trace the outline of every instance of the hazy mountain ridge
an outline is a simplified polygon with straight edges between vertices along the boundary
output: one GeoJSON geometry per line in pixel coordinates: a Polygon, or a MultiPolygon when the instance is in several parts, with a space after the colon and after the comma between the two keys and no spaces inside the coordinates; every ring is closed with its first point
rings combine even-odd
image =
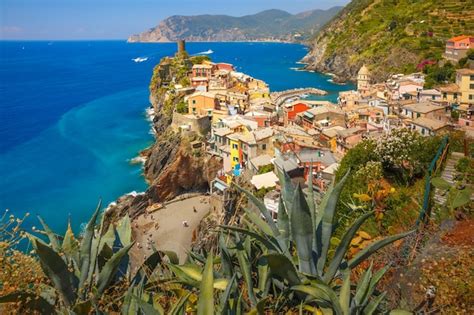
{"type": "Polygon", "coordinates": [[[142,33],[129,37],[128,42],[170,42],[182,39],[189,41],[286,41],[290,42],[301,41],[312,37],[326,23],[331,20],[343,7],[334,7],[327,10],[312,10],[293,15],[285,11],[273,9],[260,12],[256,14],[237,17],[222,15],[172,16],[160,22],[158,26],[142,33]]]}

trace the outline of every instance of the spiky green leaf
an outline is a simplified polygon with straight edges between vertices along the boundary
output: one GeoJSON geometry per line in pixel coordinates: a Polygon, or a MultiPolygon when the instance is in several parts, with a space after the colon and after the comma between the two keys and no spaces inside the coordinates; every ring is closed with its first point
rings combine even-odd
{"type": "Polygon", "coordinates": [[[107,288],[113,279],[117,272],[119,265],[122,260],[128,253],[130,249],[133,245],[131,242],[130,244],[122,248],[111,257],[106,263],[100,272],[97,282],[97,291],[100,297],[107,288]]]}
{"type": "Polygon", "coordinates": [[[205,265],[201,283],[198,303],[197,310],[197,315],[203,315],[214,314],[214,297],[213,286],[214,282],[213,269],[213,258],[211,253],[208,257],[205,265]]]}

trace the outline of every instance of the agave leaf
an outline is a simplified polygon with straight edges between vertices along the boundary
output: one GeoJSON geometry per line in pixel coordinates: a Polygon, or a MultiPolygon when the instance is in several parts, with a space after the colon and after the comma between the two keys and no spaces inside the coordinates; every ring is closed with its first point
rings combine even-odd
{"type": "Polygon", "coordinates": [[[69,270],[63,259],[53,249],[37,239],[38,238],[33,237],[32,241],[38,255],[43,270],[61,296],[66,306],[69,307],[73,305],[76,299],[76,295],[73,284],[75,277],[69,270]]]}
{"type": "Polygon", "coordinates": [[[239,263],[240,269],[241,272],[247,286],[248,295],[251,303],[252,307],[256,307],[257,301],[254,293],[252,276],[251,267],[247,254],[245,250],[242,245],[242,241],[237,244],[237,250],[236,255],[239,263]]]}
{"type": "Polygon", "coordinates": [[[322,210],[322,216],[318,226],[317,237],[317,254],[318,252],[317,269],[319,274],[322,274],[326,263],[327,255],[333,231],[334,226],[333,224],[336,207],[341,193],[344,185],[349,175],[350,169],[344,176],[339,183],[337,183],[332,191],[327,193],[328,197],[325,202],[324,207],[322,210]]]}
{"type": "MultiPolygon", "coordinates": [[[[375,273],[371,278],[366,299],[368,299],[371,297],[375,290],[378,283],[387,271],[388,271],[389,267],[390,266],[384,266],[386,267],[382,268],[375,273]]],[[[366,301],[364,301],[364,305],[366,301]]]]}
{"type": "Polygon", "coordinates": [[[444,190],[449,190],[452,186],[451,184],[442,178],[440,177],[436,177],[431,179],[431,184],[435,187],[444,190]]]}
{"type": "MultiPolygon", "coordinates": [[[[168,266],[181,281],[195,287],[199,287],[202,281],[203,277],[200,267],[194,264],[190,264],[180,265],[169,264],[168,266]]],[[[213,286],[215,289],[223,291],[227,287],[228,281],[227,279],[215,279],[213,286]]]]}
{"type": "Polygon", "coordinates": [[[170,263],[174,264],[178,264],[179,263],[179,259],[176,253],[177,252],[172,251],[164,250],[162,252],[167,256],[170,262],[170,263]]]}
{"type": "Polygon", "coordinates": [[[355,297],[354,298],[357,306],[363,306],[366,299],[370,283],[370,281],[372,277],[372,262],[369,268],[369,269],[365,271],[358,283],[356,289],[355,297]]]}
{"type": "Polygon", "coordinates": [[[316,205],[314,199],[313,177],[313,169],[312,162],[309,167],[309,171],[307,183],[308,192],[306,200],[307,200],[308,206],[310,210],[313,221],[313,226],[316,226],[316,205]]]}
{"type": "MultiPolygon", "coordinates": [[[[269,276],[270,276],[268,261],[264,259],[259,259],[257,262],[257,268],[258,290],[260,291],[260,295],[264,297],[266,296],[265,290],[268,285],[270,280],[269,276]]],[[[263,256],[264,255],[268,254],[268,250],[264,249],[262,252],[263,256]]]]}
{"type": "Polygon", "coordinates": [[[315,274],[316,270],[312,252],[313,228],[311,214],[301,188],[298,184],[298,186],[295,193],[291,212],[290,221],[292,237],[296,245],[297,253],[298,254],[299,268],[300,272],[311,274],[315,274]]]}
{"type": "Polygon", "coordinates": [[[162,262],[164,256],[168,256],[165,252],[161,251],[155,251],[154,253],[150,255],[140,267],[137,271],[135,276],[133,282],[137,282],[139,275],[143,279],[147,279],[149,275],[153,272],[158,265],[158,264],[162,262]]]}
{"type": "Polygon", "coordinates": [[[351,290],[350,274],[350,270],[346,269],[342,272],[343,274],[343,282],[339,295],[339,300],[341,307],[342,313],[345,315],[349,315],[350,313],[351,290]]]}
{"type": "Polygon", "coordinates": [[[246,229],[241,228],[233,226],[220,225],[219,227],[224,229],[233,231],[241,233],[247,235],[260,242],[264,245],[270,250],[275,250],[273,251],[281,252],[281,249],[279,248],[278,241],[274,238],[266,235],[264,236],[246,229]]]}
{"type": "Polygon", "coordinates": [[[68,258],[73,260],[77,265],[79,262],[79,254],[78,250],[79,248],[79,244],[75,237],[71,227],[70,220],[68,220],[68,226],[65,234],[63,240],[62,245],[61,247],[63,252],[68,258]]]}
{"type": "Polygon", "coordinates": [[[289,216],[284,203],[282,196],[280,196],[279,203],[277,221],[277,225],[279,229],[281,237],[285,242],[286,248],[288,248],[288,242],[290,235],[289,216]]]}
{"type": "Polygon", "coordinates": [[[221,314],[227,314],[230,307],[230,296],[232,292],[232,288],[233,288],[237,273],[233,273],[232,277],[228,283],[228,284],[223,294],[221,295],[220,302],[221,308],[222,306],[221,314]]]}
{"type": "Polygon", "coordinates": [[[224,237],[222,233],[220,233],[219,238],[219,247],[221,254],[222,259],[221,260],[222,270],[224,275],[229,278],[232,277],[233,273],[233,266],[231,256],[225,243],[224,237]]]}
{"type": "Polygon", "coordinates": [[[333,310],[336,315],[343,315],[339,301],[335,292],[329,287],[320,281],[319,283],[313,283],[313,285],[299,285],[291,287],[291,290],[302,292],[318,300],[322,300],[327,302],[331,304],[333,310]]]}
{"type": "Polygon", "coordinates": [[[330,282],[336,274],[344,257],[345,257],[347,251],[353,238],[357,231],[360,227],[374,212],[370,212],[365,214],[356,220],[351,227],[347,230],[337,248],[336,248],[334,256],[326,272],[323,277],[323,281],[329,284],[330,282]]]}
{"type": "Polygon", "coordinates": [[[97,290],[99,297],[105,291],[115,275],[116,275],[119,265],[121,261],[128,253],[128,252],[133,245],[131,242],[130,244],[122,248],[111,257],[106,263],[100,272],[97,282],[97,290]]]}
{"type": "Polygon", "coordinates": [[[199,298],[197,308],[197,315],[203,315],[214,314],[214,297],[213,286],[214,282],[213,271],[213,258],[211,253],[207,259],[202,277],[202,281],[201,281],[199,298]]]}
{"type": "Polygon", "coordinates": [[[174,315],[184,314],[185,310],[185,306],[187,301],[192,293],[192,292],[187,293],[187,294],[182,296],[171,309],[169,312],[169,314],[174,315]]]}
{"type": "Polygon", "coordinates": [[[365,314],[363,315],[372,315],[377,309],[377,308],[384,298],[386,294],[385,292],[370,301],[364,309],[363,313],[365,314]]]}
{"type": "Polygon", "coordinates": [[[279,231],[270,213],[263,202],[252,194],[252,193],[244,189],[237,185],[235,185],[239,191],[243,192],[247,197],[259,210],[264,217],[271,229],[273,231],[272,236],[277,236],[279,235],[279,231]]]}
{"type": "Polygon", "coordinates": [[[135,295],[132,295],[133,298],[136,302],[141,311],[144,315],[165,315],[163,314],[165,313],[160,310],[155,309],[152,305],[146,302],[141,298],[135,295]]]}
{"type": "Polygon", "coordinates": [[[79,292],[82,292],[82,296],[85,296],[86,292],[83,289],[85,284],[88,277],[90,266],[91,260],[92,242],[94,235],[95,224],[101,207],[101,199],[97,206],[95,211],[87,225],[82,240],[80,248],[80,271],[79,288],[79,292]]]}
{"type": "Polygon", "coordinates": [[[374,253],[380,249],[390,244],[411,234],[415,231],[413,230],[408,232],[395,235],[388,237],[371,244],[356,254],[356,256],[351,259],[348,264],[349,268],[352,269],[356,267],[359,264],[364,261],[374,253]]]}
{"type": "Polygon", "coordinates": [[[268,263],[271,273],[287,281],[292,286],[299,285],[301,281],[294,265],[286,256],[281,254],[276,253],[274,254],[269,254],[261,258],[266,259],[268,263]]]}
{"type": "Polygon", "coordinates": [[[278,175],[280,183],[281,183],[283,200],[287,209],[291,212],[291,203],[292,203],[295,190],[295,187],[291,181],[291,179],[287,173],[284,170],[278,169],[278,175]]]}
{"type": "Polygon", "coordinates": [[[466,188],[462,190],[454,190],[454,192],[451,204],[451,208],[454,209],[461,207],[467,204],[471,201],[472,191],[471,189],[467,188],[466,188]]]}
{"type": "Polygon", "coordinates": [[[131,242],[131,224],[130,219],[128,215],[125,215],[118,223],[116,227],[116,230],[119,237],[120,241],[123,246],[128,246],[131,242]]]}
{"type": "Polygon", "coordinates": [[[45,234],[47,235],[50,242],[50,245],[53,250],[57,252],[58,252],[61,250],[58,238],[57,236],[45,222],[39,215],[38,218],[38,219],[43,227],[45,234]]]}
{"type": "Polygon", "coordinates": [[[254,212],[246,208],[244,208],[244,210],[247,216],[250,220],[250,222],[257,226],[260,230],[262,232],[267,235],[271,235],[274,236],[274,234],[271,228],[268,223],[261,219],[261,217],[254,212]]]}
{"type": "MultiPolygon", "coordinates": [[[[16,303],[21,302],[22,306],[23,307],[28,310],[32,313],[47,314],[56,314],[56,311],[53,305],[50,304],[47,300],[42,297],[30,292],[24,291],[16,291],[0,297],[0,304],[7,303],[16,303]]],[[[5,307],[5,312],[7,309],[5,307]]]]}

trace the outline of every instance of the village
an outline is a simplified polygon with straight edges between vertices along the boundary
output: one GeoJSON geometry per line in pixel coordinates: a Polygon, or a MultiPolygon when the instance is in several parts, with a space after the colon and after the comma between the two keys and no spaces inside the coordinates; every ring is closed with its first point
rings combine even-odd
{"type": "MultiPolygon", "coordinates": [[[[222,160],[222,168],[210,185],[210,193],[214,196],[224,196],[235,179],[250,183],[260,196],[264,197],[265,205],[276,216],[279,195],[277,170],[284,170],[294,181],[305,183],[311,166],[315,189],[322,194],[334,179],[334,175],[343,156],[363,139],[371,138],[375,139],[395,128],[410,128],[425,136],[441,135],[454,130],[463,130],[468,138],[474,138],[474,66],[471,62],[466,68],[456,70],[456,82],[425,90],[425,75],[421,72],[409,74],[396,74],[383,83],[373,84],[369,68],[365,65],[360,68],[357,78],[357,89],[339,93],[338,103],[308,100],[308,95],[326,95],[325,91],[312,88],[306,88],[272,93],[266,83],[236,70],[233,65],[226,63],[215,63],[205,60],[200,64],[194,64],[189,75],[190,86],[186,87],[176,84],[175,89],[185,94],[183,106],[174,111],[172,125],[174,130],[183,134],[197,134],[201,137],[190,144],[194,153],[217,157],[222,160]]],[[[474,37],[459,36],[447,41],[445,57],[449,60],[460,60],[474,43],[474,37]]],[[[179,52],[185,51],[185,42],[178,42],[179,52]]]]}

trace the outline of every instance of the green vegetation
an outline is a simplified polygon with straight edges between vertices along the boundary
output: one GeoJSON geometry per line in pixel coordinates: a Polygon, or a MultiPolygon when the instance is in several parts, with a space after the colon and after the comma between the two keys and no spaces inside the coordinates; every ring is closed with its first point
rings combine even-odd
{"type": "Polygon", "coordinates": [[[474,19],[471,14],[474,10],[474,5],[473,1],[439,0],[403,0],[399,1],[389,0],[353,0],[321,31],[316,40],[319,44],[327,42],[327,48],[324,54],[324,59],[329,59],[337,56],[345,61],[350,69],[357,70],[364,63],[370,65],[375,78],[382,78],[391,73],[398,73],[404,71],[414,71],[419,64],[426,60],[440,60],[444,51],[445,41],[452,36],[471,33],[474,28],[474,19]]]}
{"type": "Polygon", "coordinates": [[[273,164],[269,164],[267,165],[261,166],[258,170],[258,174],[264,174],[270,172],[274,170],[274,166],[273,164]]]}
{"type": "Polygon", "coordinates": [[[188,112],[188,107],[187,103],[183,100],[184,101],[180,101],[176,106],[176,111],[181,114],[187,114],[188,112]]]}
{"type": "MultiPolygon", "coordinates": [[[[322,204],[318,208],[314,203],[312,193],[305,197],[301,188],[293,185],[286,174],[281,174],[282,192],[277,222],[274,222],[262,201],[247,191],[237,187],[259,211],[244,209],[243,224],[239,226],[220,226],[218,242],[210,253],[191,251],[186,264],[178,264],[176,257],[172,252],[154,252],[134,274],[128,267],[129,249],[133,246],[130,221],[127,216],[114,225],[106,225],[102,218],[99,226],[95,223],[99,215],[99,206],[89,222],[84,234],[77,240],[69,227],[64,237],[57,236],[43,221],[43,231],[39,232],[47,236],[49,244],[30,234],[28,238],[35,247],[35,255],[31,258],[39,261],[45,276],[41,281],[41,293],[26,289],[11,291],[0,297],[0,303],[16,303],[3,305],[19,312],[73,313],[77,314],[121,312],[125,314],[180,314],[189,313],[206,314],[279,313],[303,311],[312,312],[318,310],[335,314],[352,314],[357,310],[367,314],[381,311],[384,293],[377,291],[377,285],[388,268],[370,268],[361,276],[356,286],[350,272],[380,249],[411,233],[404,233],[375,241],[356,254],[349,257],[348,249],[357,231],[374,213],[369,212],[358,218],[343,232],[343,236],[337,244],[332,241],[335,230],[335,215],[340,193],[348,177],[348,172],[339,183],[331,188],[322,204]],[[213,252],[219,255],[219,259],[214,257],[213,252]]],[[[310,177],[308,184],[312,186],[310,177]]]]}
{"type": "Polygon", "coordinates": [[[429,89],[441,84],[449,83],[450,82],[454,82],[456,73],[456,68],[449,62],[448,62],[441,66],[438,65],[438,64],[427,66],[422,70],[426,74],[425,81],[425,88],[429,89]]]}

